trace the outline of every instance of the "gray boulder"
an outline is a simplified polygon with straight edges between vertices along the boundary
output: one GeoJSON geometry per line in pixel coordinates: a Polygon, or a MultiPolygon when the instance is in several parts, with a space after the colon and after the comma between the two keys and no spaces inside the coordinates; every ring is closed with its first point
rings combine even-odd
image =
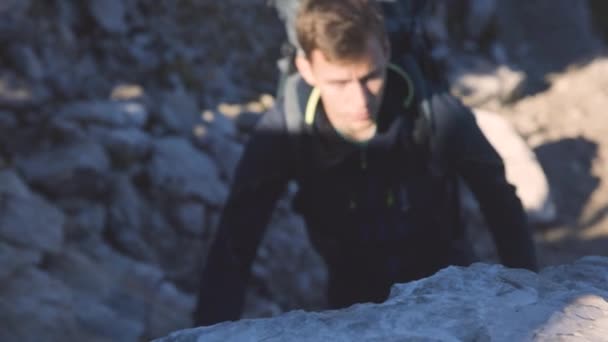
{"type": "Polygon", "coordinates": [[[129,165],[142,160],[149,155],[152,149],[152,139],[147,133],[137,128],[130,128],[111,129],[101,128],[95,131],[95,135],[108,152],[113,161],[120,165],[129,165]]]}
{"type": "Polygon", "coordinates": [[[173,206],[170,211],[170,219],[181,231],[194,236],[202,237],[205,232],[207,220],[207,208],[202,204],[195,201],[179,202],[173,206]]]}
{"type": "Polygon", "coordinates": [[[428,278],[404,284],[395,285],[388,300],[380,304],[358,304],[342,310],[319,312],[294,311],[271,319],[251,319],[176,332],[155,342],[220,341],[399,341],[407,340],[428,341],[549,341],[569,339],[585,341],[603,341],[608,334],[608,257],[586,257],[570,265],[548,268],[537,274],[526,270],[505,268],[499,265],[475,264],[467,268],[459,267],[449,267],[428,278]]]}
{"type": "Polygon", "coordinates": [[[17,158],[17,167],[27,182],[41,188],[52,195],[62,196],[98,197],[108,191],[108,181],[106,174],[110,168],[110,162],[103,148],[97,143],[84,141],[53,147],[48,150],[40,150],[30,156],[17,158]]]}
{"type": "Polygon", "coordinates": [[[18,271],[29,267],[39,263],[42,259],[42,253],[36,250],[24,248],[19,248],[7,243],[0,241],[0,264],[4,266],[0,270],[0,282],[3,282],[18,271]]]}
{"type": "Polygon", "coordinates": [[[0,129],[3,130],[7,130],[14,129],[19,126],[16,118],[14,114],[12,112],[0,110],[0,129]]]}
{"type": "Polygon", "coordinates": [[[100,236],[106,227],[107,215],[106,207],[101,204],[81,199],[68,199],[57,203],[64,213],[66,218],[65,225],[65,232],[66,240],[75,240],[75,241],[92,237],[100,236]]]}
{"type": "Polygon", "coordinates": [[[31,193],[28,187],[21,179],[14,170],[10,169],[0,170],[0,194],[5,195],[9,195],[19,197],[30,197],[31,193]]]}
{"type": "Polygon", "coordinates": [[[148,176],[153,188],[164,196],[180,199],[198,199],[210,205],[219,206],[224,202],[227,196],[227,190],[218,177],[218,171],[213,160],[193,147],[188,140],[178,137],[170,137],[155,141],[153,156],[148,166],[148,176]]]}
{"type": "Polygon", "coordinates": [[[125,5],[125,1],[119,0],[89,0],[88,3],[90,13],[101,28],[110,33],[123,34],[127,32],[128,28],[126,20],[127,9],[125,5]]]}
{"type": "Polygon", "coordinates": [[[84,101],[71,103],[62,108],[57,115],[57,119],[73,121],[83,125],[98,125],[114,127],[142,127],[146,124],[149,115],[145,107],[140,103],[129,101],[100,101],[84,101]]]}
{"type": "Polygon", "coordinates": [[[50,259],[47,267],[49,272],[54,278],[59,279],[68,287],[73,295],[81,301],[73,309],[83,322],[80,328],[95,336],[105,337],[109,341],[119,340],[124,341],[133,341],[157,337],[170,331],[191,325],[190,316],[193,309],[194,299],[182,293],[165,280],[165,275],[157,266],[141,263],[117,253],[98,240],[90,240],[78,247],[65,249],[63,253],[50,259]],[[95,310],[87,310],[90,306],[95,310]]]}
{"type": "Polygon", "coordinates": [[[154,250],[147,244],[142,235],[142,231],[146,226],[148,216],[147,212],[152,210],[152,208],[148,208],[128,177],[120,175],[114,179],[114,183],[111,200],[108,210],[108,225],[107,225],[109,236],[118,250],[141,261],[156,261],[154,250]]]}
{"type": "Polygon", "coordinates": [[[191,134],[196,124],[200,122],[200,113],[198,105],[195,99],[189,94],[182,90],[176,90],[172,92],[161,93],[159,96],[159,110],[157,114],[160,122],[162,123],[163,127],[171,133],[175,133],[187,136],[191,134]]]}
{"type": "Polygon", "coordinates": [[[4,194],[0,194],[0,239],[19,247],[26,248],[48,252],[58,252],[62,246],[64,235],[63,229],[65,219],[63,213],[45,200],[37,195],[32,195],[28,197],[20,197],[4,194]]]}

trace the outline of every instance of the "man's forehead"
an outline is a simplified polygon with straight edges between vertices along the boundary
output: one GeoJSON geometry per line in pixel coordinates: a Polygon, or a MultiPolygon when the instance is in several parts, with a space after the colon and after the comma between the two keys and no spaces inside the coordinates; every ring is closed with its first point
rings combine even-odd
{"type": "Polygon", "coordinates": [[[388,54],[388,48],[379,42],[378,39],[369,37],[366,49],[355,55],[344,58],[332,58],[330,57],[320,49],[313,50],[308,58],[311,65],[318,64],[329,64],[339,66],[345,66],[359,64],[368,64],[372,65],[377,64],[383,64],[388,54]]]}

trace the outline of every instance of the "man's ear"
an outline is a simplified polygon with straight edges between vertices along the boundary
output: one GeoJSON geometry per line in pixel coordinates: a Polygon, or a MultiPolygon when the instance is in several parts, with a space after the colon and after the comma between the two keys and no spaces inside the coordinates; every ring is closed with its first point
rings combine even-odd
{"type": "Polygon", "coordinates": [[[312,66],[310,60],[302,54],[298,54],[295,59],[295,64],[298,71],[302,77],[310,86],[314,87],[316,82],[312,72],[312,66]]]}

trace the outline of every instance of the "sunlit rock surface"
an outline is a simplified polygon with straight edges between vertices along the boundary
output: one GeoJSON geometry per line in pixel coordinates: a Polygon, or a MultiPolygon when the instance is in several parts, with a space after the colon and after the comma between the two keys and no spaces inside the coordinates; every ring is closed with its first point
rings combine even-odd
{"type": "Polygon", "coordinates": [[[428,278],[406,284],[394,285],[389,299],[381,304],[358,304],[343,310],[320,312],[295,311],[270,319],[249,320],[181,331],[155,341],[160,342],[213,341],[444,341],[554,341],[558,340],[603,341],[608,335],[608,257],[586,257],[572,264],[548,268],[537,274],[529,271],[479,263],[467,268],[449,267],[428,278]]]}

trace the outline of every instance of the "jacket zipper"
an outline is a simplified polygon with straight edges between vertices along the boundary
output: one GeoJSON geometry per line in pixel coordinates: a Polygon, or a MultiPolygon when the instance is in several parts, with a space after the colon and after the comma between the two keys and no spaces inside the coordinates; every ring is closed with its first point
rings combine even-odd
{"type": "Polygon", "coordinates": [[[367,168],[367,156],[366,147],[364,146],[365,147],[361,147],[360,164],[362,170],[366,170],[367,168]]]}

